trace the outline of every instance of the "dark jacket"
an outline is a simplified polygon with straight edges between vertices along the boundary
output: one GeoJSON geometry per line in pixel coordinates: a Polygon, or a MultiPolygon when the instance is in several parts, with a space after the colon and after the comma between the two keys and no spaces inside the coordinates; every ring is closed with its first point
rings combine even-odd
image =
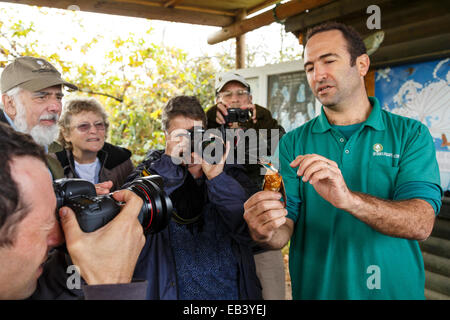
{"type": "Polygon", "coordinates": [[[145,299],[147,286],[147,281],[137,281],[125,284],[91,285],[87,285],[81,277],[80,288],[69,289],[70,285],[76,284],[72,279],[76,273],[70,271],[68,267],[72,265],[70,258],[63,250],[58,249],[53,251],[44,266],[43,274],[39,277],[37,288],[29,300],[78,300],[82,299],[89,300],[141,300],[145,299]]]}
{"type": "Polygon", "coordinates": [[[53,142],[48,148],[48,152],[46,156],[47,160],[47,164],[52,174],[53,180],[64,178],[64,170],[61,164],[57,158],[56,153],[64,150],[62,146],[56,142],[53,142]]]}
{"type": "MultiPolygon", "coordinates": [[[[237,261],[239,270],[238,281],[239,299],[262,299],[260,284],[256,274],[252,248],[253,241],[248,232],[248,228],[243,217],[243,204],[249,194],[254,192],[252,185],[241,166],[233,165],[225,165],[224,172],[213,179],[206,181],[208,197],[208,201],[203,208],[204,215],[206,210],[217,217],[229,231],[231,239],[233,254],[237,261]]],[[[134,277],[148,280],[147,299],[178,299],[177,278],[175,260],[171,245],[169,226],[158,233],[148,235],[145,246],[139,258],[135,271],[134,277]]],[[[171,158],[160,151],[149,151],[145,161],[138,166],[133,174],[128,179],[128,183],[141,176],[144,169],[151,174],[157,174],[163,177],[165,193],[170,196],[185,183],[186,177],[189,173],[185,167],[173,164],[171,158]]]]}
{"type": "Polygon", "coordinates": [[[9,125],[9,124],[8,120],[7,120],[3,110],[0,110],[0,122],[1,122],[5,123],[9,125]]]}
{"type": "MultiPolygon", "coordinates": [[[[125,182],[127,177],[133,172],[134,168],[130,158],[132,153],[127,149],[109,144],[105,142],[104,146],[97,154],[101,164],[101,168],[99,174],[99,183],[110,180],[114,183],[111,191],[118,189],[125,182]]],[[[64,170],[64,177],[69,178],[79,178],[75,170],[75,165],[73,155],[71,151],[66,149],[55,153],[64,170]]]]}

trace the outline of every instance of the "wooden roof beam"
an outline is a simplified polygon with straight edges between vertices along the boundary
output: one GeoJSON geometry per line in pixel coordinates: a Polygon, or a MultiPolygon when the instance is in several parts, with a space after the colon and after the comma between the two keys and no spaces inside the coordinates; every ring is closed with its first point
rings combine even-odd
{"type": "Polygon", "coordinates": [[[45,7],[65,9],[70,5],[75,4],[83,11],[143,18],[202,25],[215,26],[222,26],[227,25],[233,22],[235,13],[208,9],[204,8],[197,8],[181,5],[174,8],[168,8],[161,6],[161,2],[152,2],[140,0],[116,0],[102,1],[98,0],[94,1],[90,0],[15,0],[15,3],[33,5],[45,7]]]}
{"type": "Polygon", "coordinates": [[[144,0],[110,0],[108,1],[119,3],[125,3],[136,4],[144,6],[153,7],[164,7],[170,9],[176,9],[195,12],[198,13],[205,13],[219,15],[235,17],[235,13],[228,11],[205,8],[193,6],[179,5],[185,0],[167,0],[167,2],[163,3],[152,2],[144,0]]]}
{"type": "Polygon", "coordinates": [[[310,10],[317,7],[324,5],[332,1],[333,0],[305,0],[299,1],[295,0],[280,5],[275,8],[275,10],[268,10],[254,17],[242,20],[223,28],[219,31],[212,34],[208,37],[208,44],[216,44],[229,39],[237,37],[248,32],[269,24],[275,21],[275,13],[278,20],[283,20],[289,17],[300,13],[306,10],[310,10]]]}
{"type": "Polygon", "coordinates": [[[178,5],[185,0],[168,0],[162,5],[165,7],[174,7],[178,5]]]}
{"type": "Polygon", "coordinates": [[[280,1],[281,0],[267,0],[259,4],[254,7],[247,10],[247,15],[250,15],[267,7],[276,3],[280,1]]]}

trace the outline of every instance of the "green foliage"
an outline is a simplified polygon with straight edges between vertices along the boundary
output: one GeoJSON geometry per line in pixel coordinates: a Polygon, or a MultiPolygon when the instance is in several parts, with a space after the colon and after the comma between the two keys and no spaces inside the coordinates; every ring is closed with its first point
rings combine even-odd
{"type": "Polygon", "coordinates": [[[163,107],[169,99],[177,95],[193,95],[198,97],[204,107],[213,101],[213,83],[215,71],[207,61],[200,64],[194,64],[189,61],[186,54],[179,49],[160,47],[154,44],[146,45],[142,38],[129,37],[128,39],[115,39],[116,51],[106,53],[105,60],[110,68],[116,72],[105,71],[98,77],[99,70],[87,65],[78,66],[78,72],[79,76],[76,80],[82,91],[91,94],[96,94],[110,114],[111,130],[110,139],[111,143],[127,147],[133,151],[133,160],[137,162],[142,160],[146,152],[152,148],[164,148],[164,135],[162,131],[159,116],[163,107]]]}
{"type": "MultiPolygon", "coordinates": [[[[38,41],[29,39],[38,38],[33,27],[33,23],[26,23],[11,17],[9,21],[0,23],[0,33],[4,41],[0,45],[1,68],[17,57],[28,55],[47,59],[61,71],[65,79],[77,85],[81,91],[65,94],[68,98],[80,95],[95,96],[104,106],[109,115],[110,127],[108,142],[128,148],[132,151],[134,164],[142,161],[147,151],[154,148],[164,148],[165,142],[164,134],[161,130],[160,115],[162,109],[169,99],[177,95],[195,95],[205,108],[214,101],[214,77],[217,70],[211,63],[211,59],[189,60],[186,52],[176,48],[158,46],[148,41],[148,36],[151,36],[152,30],[148,30],[141,36],[130,34],[125,38],[118,37],[113,40],[113,50],[105,52],[101,65],[88,62],[69,61],[62,58],[60,53],[66,51],[78,51],[80,56],[88,56],[97,49],[99,35],[93,35],[90,41],[82,43],[74,37],[67,39],[49,54],[40,47],[38,41]]],[[[3,8],[1,15],[6,18],[6,12],[3,8]]]]}

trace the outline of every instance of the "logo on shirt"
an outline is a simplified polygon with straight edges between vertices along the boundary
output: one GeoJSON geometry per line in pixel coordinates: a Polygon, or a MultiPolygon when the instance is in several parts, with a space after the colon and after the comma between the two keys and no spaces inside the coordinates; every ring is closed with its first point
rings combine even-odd
{"type": "Polygon", "coordinates": [[[375,144],[374,144],[372,148],[373,148],[374,152],[373,151],[373,156],[383,156],[397,159],[399,158],[399,154],[395,154],[387,152],[383,152],[383,148],[382,144],[378,143],[377,143],[375,144]]]}
{"type": "Polygon", "coordinates": [[[383,146],[379,143],[377,143],[373,145],[373,150],[376,152],[381,152],[383,150],[383,146]]]}

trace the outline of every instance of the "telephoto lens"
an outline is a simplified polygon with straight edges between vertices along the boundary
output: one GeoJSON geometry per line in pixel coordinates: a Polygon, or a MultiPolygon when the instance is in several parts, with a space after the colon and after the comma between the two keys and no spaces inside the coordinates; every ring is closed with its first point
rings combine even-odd
{"type": "MultiPolygon", "coordinates": [[[[57,201],[57,211],[63,206],[69,206],[75,213],[81,229],[85,232],[92,232],[102,227],[114,218],[121,211],[121,204],[114,200],[111,194],[97,197],[94,185],[88,181],[81,179],[60,179],[53,182],[53,185],[57,201]]],[[[172,204],[170,198],[163,192],[163,181],[161,177],[157,175],[150,175],[150,176],[139,178],[130,183],[127,189],[138,195],[144,202],[138,217],[146,235],[159,232],[167,226],[170,220],[172,213],[172,204]]]]}
{"type": "Polygon", "coordinates": [[[172,203],[170,199],[163,190],[163,178],[157,175],[151,175],[149,176],[139,178],[133,181],[131,185],[127,189],[132,191],[142,198],[143,202],[144,202],[138,218],[144,229],[145,234],[151,233],[151,234],[159,232],[167,226],[170,220],[173,208],[172,203]]]}

